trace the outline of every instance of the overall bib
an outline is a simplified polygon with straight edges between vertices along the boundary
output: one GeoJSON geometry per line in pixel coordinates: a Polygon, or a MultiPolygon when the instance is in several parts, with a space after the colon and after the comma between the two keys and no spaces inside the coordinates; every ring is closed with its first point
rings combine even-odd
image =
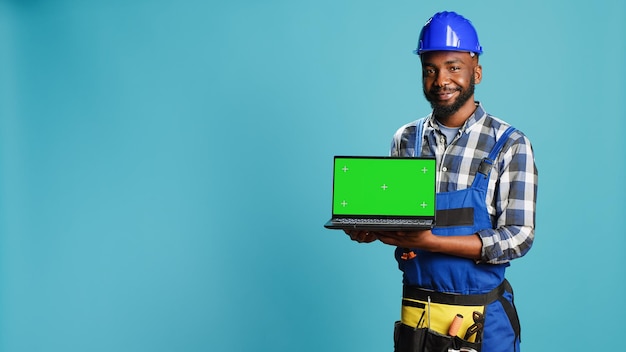
{"type": "MultiPolygon", "coordinates": [[[[504,277],[507,264],[486,264],[459,257],[415,249],[396,248],[395,256],[403,275],[404,284],[401,321],[396,323],[395,337],[395,352],[479,351],[484,352],[504,352],[519,351],[519,323],[513,303],[512,289],[504,277]]],[[[436,225],[432,230],[433,234],[440,236],[472,235],[481,230],[493,227],[485,202],[491,168],[508,137],[515,129],[511,126],[497,141],[489,156],[482,161],[471,186],[467,189],[451,192],[441,192],[436,194],[436,225]]],[[[417,122],[415,146],[416,156],[421,152],[424,119],[417,122]]]]}

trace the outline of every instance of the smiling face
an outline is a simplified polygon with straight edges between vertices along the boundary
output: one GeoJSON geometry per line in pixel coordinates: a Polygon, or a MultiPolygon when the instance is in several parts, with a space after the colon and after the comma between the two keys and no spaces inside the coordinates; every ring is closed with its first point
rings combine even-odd
{"type": "Polygon", "coordinates": [[[435,117],[446,126],[453,127],[458,127],[475,111],[474,95],[474,85],[479,83],[482,77],[482,69],[478,62],[478,57],[465,52],[449,51],[434,51],[421,54],[423,77],[423,89],[425,97],[431,104],[435,117]]]}

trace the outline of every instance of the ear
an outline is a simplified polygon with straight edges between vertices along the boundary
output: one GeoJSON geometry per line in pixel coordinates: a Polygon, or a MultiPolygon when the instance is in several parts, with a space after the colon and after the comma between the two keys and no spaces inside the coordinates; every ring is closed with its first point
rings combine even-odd
{"type": "Polygon", "coordinates": [[[479,64],[477,64],[474,68],[474,76],[475,84],[479,84],[481,82],[482,78],[482,66],[479,64]]]}

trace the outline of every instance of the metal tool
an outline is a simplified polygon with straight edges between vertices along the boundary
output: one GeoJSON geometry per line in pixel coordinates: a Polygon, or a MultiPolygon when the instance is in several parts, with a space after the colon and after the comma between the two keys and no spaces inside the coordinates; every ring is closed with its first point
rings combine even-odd
{"type": "Polygon", "coordinates": [[[483,314],[477,311],[473,311],[472,317],[474,322],[467,330],[464,336],[464,340],[469,340],[470,337],[475,334],[476,335],[475,340],[476,344],[481,342],[485,319],[483,314]]]}

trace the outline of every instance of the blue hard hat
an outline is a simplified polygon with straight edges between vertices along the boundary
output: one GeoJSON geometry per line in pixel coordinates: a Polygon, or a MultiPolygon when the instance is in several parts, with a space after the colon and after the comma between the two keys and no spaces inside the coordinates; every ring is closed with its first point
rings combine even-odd
{"type": "Polygon", "coordinates": [[[463,51],[472,52],[480,55],[482,52],[482,48],[478,40],[477,32],[470,21],[457,13],[444,11],[437,13],[429,19],[421,30],[417,49],[413,52],[418,55],[428,51],[463,51]]]}

